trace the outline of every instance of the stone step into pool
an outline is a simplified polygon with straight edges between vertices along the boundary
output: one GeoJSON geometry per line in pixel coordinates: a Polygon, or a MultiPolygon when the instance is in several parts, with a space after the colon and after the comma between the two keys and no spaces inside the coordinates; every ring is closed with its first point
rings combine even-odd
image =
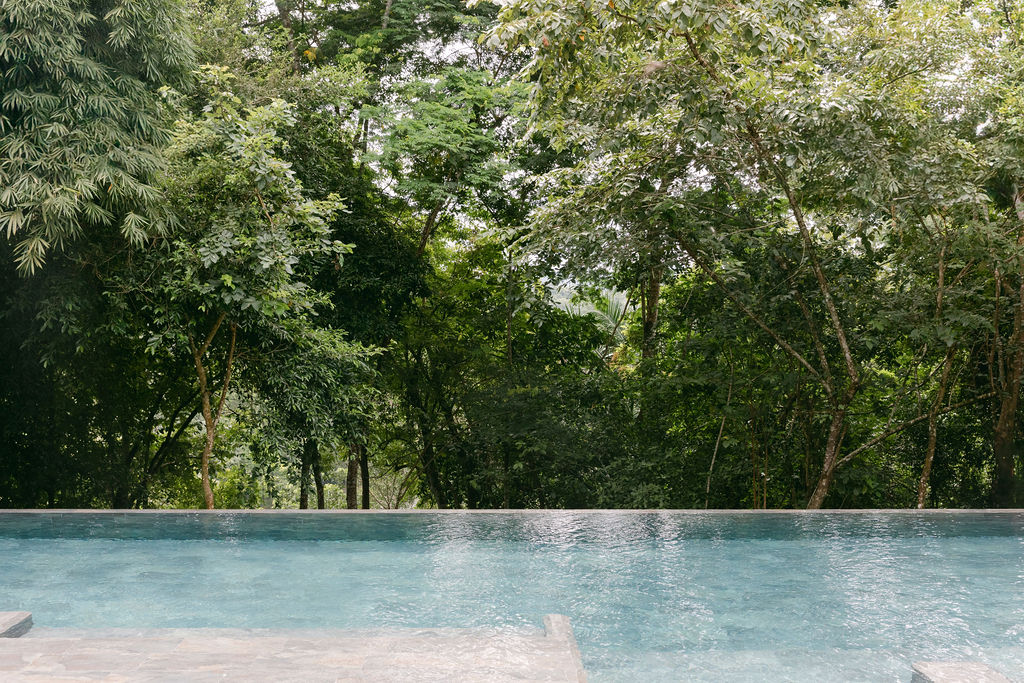
{"type": "Polygon", "coordinates": [[[287,629],[103,629],[37,628],[19,637],[0,638],[0,680],[7,682],[50,681],[190,681],[305,681],[518,683],[529,682],[585,683],[586,678],[568,617],[560,615],[544,616],[544,629],[396,629],[369,631],[287,629]]]}
{"type": "MultiPolygon", "coordinates": [[[[544,632],[467,629],[409,629],[359,632],[349,631],[246,629],[97,629],[41,628],[26,636],[33,626],[30,612],[0,612],[0,679],[7,681],[252,681],[263,680],[286,681],[559,681],[586,683],[586,677],[569,619],[563,615],[546,615],[544,632]]],[[[916,662],[913,667],[911,683],[1014,683],[997,671],[980,662],[916,662]]]]}
{"type": "Polygon", "coordinates": [[[32,622],[31,613],[23,611],[15,612],[0,612],[0,638],[17,638],[27,633],[32,628],[32,622]]]}

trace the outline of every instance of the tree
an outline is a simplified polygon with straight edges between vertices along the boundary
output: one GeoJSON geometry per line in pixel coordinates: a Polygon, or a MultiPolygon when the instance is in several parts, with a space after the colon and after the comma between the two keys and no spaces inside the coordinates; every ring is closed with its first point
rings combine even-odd
{"type": "Polygon", "coordinates": [[[279,346],[315,340],[310,323],[326,299],[300,276],[302,261],[315,257],[333,259],[338,267],[348,246],[330,239],[325,219],[341,207],[339,199],[308,200],[289,163],[279,156],[286,146],[278,131],[295,122],[291,107],[280,101],[242,111],[240,99],[229,91],[231,77],[224,68],[209,67],[199,74],[210,95],[201,115],[180,121],[170,153],[170,167],[166,190],[180,224],[130,270],[133,280],[125,288],[145,300],[154,326],[148,343],[153,350],[166,347],[187,348],[194,364],[206,435],[200,463],[206,507],[214,507],[208,464],[238,359],[251,363],[279,346]]]}
{"type": "Polygon", "coordinates": [[[954,104],[943,86],[953,65],[963,65],[977,44],[968,20],[957,15],[958,7],[929,2],[890,13],[867,5],[823,12],[816,3],[757,3],[734,12],[717,3],[637,2],[620,7],[615,3],[515,2],[505,5],[489,41],[529,52],[537,123],[561,144],[576,144],[590,153],[576,168],[553,176],[560,197],[538,214],[536,222],[551,241],[601,245],[577,268],[600,267],[622,243],[647,244],[642,261],[660,269],[668,244],[678,249],[677,268],[698,270],[720,287],[760,334],[764,334],[814,382],[829,417],[817,484],[807,506],[822,507],[839,468],[885,435],[864,436],[866,443],[844,454],[844,445],[854,433],[849,420],[858,401],[870,399],[873,383],[883,379],[872,363],[885,313],[877,308],[891,276],[880,255],[898,233],[887,229],[932,215],[950,216],[958,227],[990,211],[979,181],[985,176],[942,116],[954,104]],[[747,286],[761,275],[752,270],[754,253],[770,257],[759,265],[776,278],[764,292],[788,291],[789,314],[775,318],[764,300],[747,286]],[[905,150],[925,150],[924,163],[912,164],[905,150]],[[853,22],[868,18],[869,31],[857,32],[853,22]],[[921,99],[940,105],[933,111],[919,109],[921,99]]]}
{"type": "MultiPolygon", "coordinates": [[[[184,354],[147,353],[148,320],[111,291],[109,276],[119,270],[130,249],[113,229],[89,233],[62,254],[53,255],[45,267],[30,277],[17,274],[13,260],[4,259],[0,314],[3,342],[0,425],[0,481],[0,500],[23,507],[50,505],[69,507],[111,506],[119,508],[146,505],[152,490],[171,480],[191,478],[192,470],[186,456],[193,434],[189,428],[200,406],[193,385],[180,379],[188,373],[191,361],[184,354]]],[[[3,256],[10,256],[9,245],[3,244],[3,256]]]]}
{"type": "Polygon", "coordinates": [[[14,243],[14,256],[22,273],[37,271],[52,250],[61,249],[90,229],[115,225],[126,240],[136,246],[167,228],[169,217],[154,180],[162,167],[160,149],[168,140],[168,123],[157,92],[162,86],[179,86],[192,68],[192,53],[181,4],[176,0],[147,0],[131,3],[106,0],[84,4],[60,0],[6,0],[0,6],[0,228],[14,243]]]}

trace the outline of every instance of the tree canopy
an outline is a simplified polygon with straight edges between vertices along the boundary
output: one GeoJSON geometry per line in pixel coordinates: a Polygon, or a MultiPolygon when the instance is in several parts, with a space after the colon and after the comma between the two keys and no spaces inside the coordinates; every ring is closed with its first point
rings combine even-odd
{"type": "Polygon", "coordinates": [[[16,263],[23,272],[40,268],[48,254],[88,231],[114,227],[133,245],[140,246],[149,235],[165,231],[169,217],[156,182],[169,130],[157,90],[184,82],[194,62],[189,34],[181,29],[185,12],[176,0],[146,0],[142,2],[72,2],[64,0],[23,2],[7,0],[0,7],[0,228],[13,243],[16,263]]]}
{"type": "Polygon", "coordinates": [[[1008,0],[825,1],[821,0],[510,0],[501,3],[394,0],[349,3],[150,0],[131,2],[0,1],[0,280],[0,455],[0,506],[309,506],[445,507],[1002,507],[1022,504],[1020,398],[1024,364],[1024,12],[1008,0]]]}

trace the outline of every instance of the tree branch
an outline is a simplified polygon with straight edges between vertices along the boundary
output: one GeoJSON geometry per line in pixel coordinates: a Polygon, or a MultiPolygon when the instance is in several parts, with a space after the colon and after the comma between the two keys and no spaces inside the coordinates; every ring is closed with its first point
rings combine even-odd
{"type": "MultiPolygon", "coordinates": [[[[929,413],[925,413],[884,432],[847,454],[836,463],[837,467],[851,460],[858,455],[888,438],[901,432],[911,426],[929,418],[929,413]]],[[[935,413],[936,416],[941,415],[977,402],[995,396],[995,392],[990,392],[953,404],[935,413]]]]}
{"type": "Polygon", "coordinates": [[[817,379],[823,381],[821,374],[795,349],[761,319],[756,313],[740,300],[738,296],[728,288],[719,275],[714,271],[696,255],[696,251],[682,239],[677,237],[677,240],[684,251],[722,290],[725,295],[749,318],[764,331],[782,348],[817,379]]]}

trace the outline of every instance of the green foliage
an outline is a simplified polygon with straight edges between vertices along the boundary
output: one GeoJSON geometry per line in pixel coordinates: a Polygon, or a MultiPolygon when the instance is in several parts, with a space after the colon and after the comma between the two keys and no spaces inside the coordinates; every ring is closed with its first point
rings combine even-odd
{"type": "Polygon", "coordinates": [[[1024,51],[1024,14],[1004,0],[871,2],[663,0],[364,1],[340,4],[216,0],[180,7],[162,0],[107,5],[0,1],[0,222],[6,231],[0,319],[0,505],[202,505],[295,505],[316,489],[328,505],[347,503],[346,473],[365,474],[378,504],[453,507],[883,507],[1012,505],[1021,467],[1019,400],[1024,371],[1024,51]],[[191,43],[206,66],[189,80],[191,43]]]}
{"type": "Polygon", "coordinates": [[[279,100],[242,112],[239,99],[228,90],[230,75],[221,69],[208,68],[200,81],[209,89],[209,100],[199,117],[178,122],[174,142],[168,152],[170,163],[166,193],[180,220],[180,227],[165,238],[164,249],[151,250],[153,273],[143,271],[147,288],[158,293],[150,310],[155,329],[149,345],[183,344],[191,334],[195,338],[208,320],[222,314],[245,331],[265,335],[267,344],[297,334],[326,298],[308,286],[299,273],[303,259],[324,258],[339,266],[348,246],[331,239],[325,218],[344,206],[336,196],[319,200],[307,199],[289,163],[279,156],[287,146],[278,131],[296,122],[292,107],[279,100]]]}
{"type": "Polygon", "coordinates": [[[113,226],[133,245],[141,245],[147,237],[166,230],[170,217],[153,179],[163,166],[160,151],[168,138],[166,119],[156,90],[166,85],[180,83],[191,68],[191,47],[185,31],[182,8],[176,0],[81,2],[73,0],[5,0],[0,6],[0,208],[0,228],[14,243],[16,261],[23,272],[37,271],[52,250],[62,249],[85,232],[113,226]]]}

